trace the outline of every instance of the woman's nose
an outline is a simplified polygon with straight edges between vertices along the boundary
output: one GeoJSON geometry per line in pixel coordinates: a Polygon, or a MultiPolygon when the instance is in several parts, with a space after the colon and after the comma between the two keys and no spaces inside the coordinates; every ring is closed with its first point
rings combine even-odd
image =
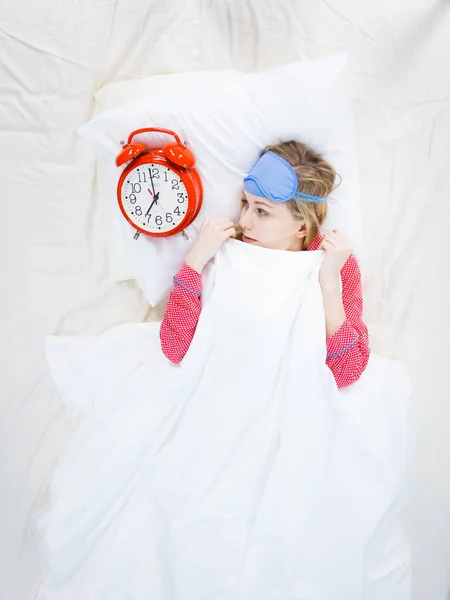
{"type": "Polygon", "coordinates": [[[252,229],[251,221],[248,209],[247,211],[243,210],[240,215],[239,224],[242,229],[244,229],[248,230],[252,229]]]}

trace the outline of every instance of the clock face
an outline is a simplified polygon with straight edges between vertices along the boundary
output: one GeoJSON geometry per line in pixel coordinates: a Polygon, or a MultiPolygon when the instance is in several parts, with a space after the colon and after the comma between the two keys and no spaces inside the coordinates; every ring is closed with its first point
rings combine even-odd
{"type": "Polygon", "coordinates": [[[179,175],[165,165],[150,162],[139,166],[130,171],[122,184],[121,193],[122,205],[130,220],[144,230],[150,233],[165,233],[169,232],[179,225],[185,217],[188,205],[188,194],[185,186],[179,175]]]}

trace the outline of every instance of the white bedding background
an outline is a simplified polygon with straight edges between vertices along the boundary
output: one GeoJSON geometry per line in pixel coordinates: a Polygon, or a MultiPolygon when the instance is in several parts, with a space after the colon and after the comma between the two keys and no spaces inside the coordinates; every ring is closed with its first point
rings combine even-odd
{"type": "Polygon", "coordinates": [[[293,60],[316,57],[338,49],[351,50],[349,73],[359,145],[361,196],[367,255],[363,266],[366,314],[375,351],[407,362],[423,412],[423,432],[417,491],[405,518],[413,551],[415,600],[448,600],[450,596],[450,371],[447,346],[450,329],[448,276],[450,216],[450,2],[446,0],[302,0],[146,0],[1,0],[0,5],[0,155],[1,206],[2,290],[2,323],[0,471],[0,600],[32,600],[39,581],[35,534],[28,514],[57,456],[69,439],[71,428],[48,377],[43,352],[43,338],[49,332],[79,333],[96,332],[118,322],[156,318],[161,311],[150,311],[134,283],[108,284],[107,218],[96,203],[94,159],[85,141],[76,134],[76,129],[94,114],[94,93],[105,83],[163,73],[209,69],[257,70],[293,60]]]}

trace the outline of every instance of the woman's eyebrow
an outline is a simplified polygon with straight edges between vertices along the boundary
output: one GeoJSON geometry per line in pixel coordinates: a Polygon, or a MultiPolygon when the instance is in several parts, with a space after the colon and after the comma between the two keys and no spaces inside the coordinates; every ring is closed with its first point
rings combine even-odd
{"type": "MultiPolygon", "coordinates": [[[[258,204],[264,206],[267,208],[272,208],[269,204],[262,201],[257,200],[253,203],[258,204]]],[[[242,198],[246,200],[248,200],[245,193],[245,190],[242,190],[242,198]]]]}
{"type": "Polygon", "coordinates": [[[267,208],[273,208],[268,204],[267,203],[260,201],[255,201],[255,204],[261,205],[266,207],[267,208]]]}

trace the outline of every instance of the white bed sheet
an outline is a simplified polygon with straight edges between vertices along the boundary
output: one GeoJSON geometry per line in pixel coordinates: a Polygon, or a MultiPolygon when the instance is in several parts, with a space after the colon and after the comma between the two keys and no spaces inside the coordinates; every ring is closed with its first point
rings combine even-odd
{"type": "Polygon", "coordinates": [[[94,160],[84,141],[76,135],[76,129],[94,114],[94,94],[103,84],[158,73],[207,69],[255,70],[344,48],[351,51],[350,78],[359,145],[362,207],[368,258],[363,266],[367,318],[375,351],[404,360],[410,369],[425,418],[418,490],[406,516],[414,557],[414,599],[447,600],[450,594],[450,439],[447,435],[450,393],[447,341],[450,332],[448,266],[450,256],[448,237],[450,175],[450,6],[448,1],[270,0],[172,0],[168,2],[153,0],[39,0],[3,0],[0,4],[0,172],[4,215],[1,221],[2,267],[2,339],[0,555],[0,599],[31,600],[39,582],[35,534],[29,519],[30,506],[40,492],[56,456],[70,437],[71,427],[49,380],[43,354],[43,337],[50,332],[92,333],[118,322],[157,318],[162,310],[150,311],[134,283],[109,284],[106,235],[108,218],[96,201],[94,160]]]}

